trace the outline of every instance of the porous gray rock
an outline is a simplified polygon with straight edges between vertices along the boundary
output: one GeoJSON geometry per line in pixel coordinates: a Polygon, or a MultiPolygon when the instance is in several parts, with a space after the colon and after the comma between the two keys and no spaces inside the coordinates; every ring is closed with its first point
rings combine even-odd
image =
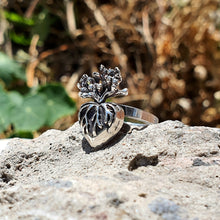
{"type": "Polygon", "coordinates": [[[187,126],[177,121],[168,121],[152,125],[141,131],[134,131],[130,134],[126,134],[127,126],[123,127],[119,135],[103,148],[97,149],[91,148],[83,137],[77,122],[66,131],[50,130],[33,140],[13,139],[5,150],[0,154],[0,219],[43,219],[49,220],[96,219],[195,219],[204,220],[209,219],[216,220],[220,218],[220,129],[204,127],[193,127],[187,126]]]}

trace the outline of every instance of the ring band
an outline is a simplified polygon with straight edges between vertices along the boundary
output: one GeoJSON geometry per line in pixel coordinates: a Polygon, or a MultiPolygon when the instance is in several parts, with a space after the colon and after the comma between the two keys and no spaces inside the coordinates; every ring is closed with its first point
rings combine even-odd
{"type": "Polygon", "coordinates": [[[159,122],[159,119],[154,115],[148,112],[146,112],[140,109],[133,107],[125,105],[121,105],[120,103],[119,107],[120,105],[123,109],[125,113],[125,118],[131,119],[137,121],[136,124],[142,126],[143,126],[143,124],[149,125],[150,124],[155,124],[159,122]]]}
{"type": "Polygon", "coordinates": [[[96,147],[105,144],[115,136],[121,129],[124,123],[129,124],[131,132],[133,129],[140,130],[146,127],[150,124],[158,123],[159,121],[157,117],[150,113],[141,110],[137,108],[125,105],[121,105],[109,102],[104,102],[109,98],[117,96],[123,96],[128,95],[127,88],[120,90],[119,91],[118,87],[122,80],[121,76],[120,71],[117,67],[113,69],[108,69],[101,65],[100,68],[100,72],[94,72],[91,77],[85,74],[81,78],[77,85],[80,91],[79,96],[83,98],[90,98],[94,99],[94,102],[88,102],[83,104],[80,108],[78,116],[79,122],[83,132],[84,136],[89,143],[92,147],[96,147]]]}

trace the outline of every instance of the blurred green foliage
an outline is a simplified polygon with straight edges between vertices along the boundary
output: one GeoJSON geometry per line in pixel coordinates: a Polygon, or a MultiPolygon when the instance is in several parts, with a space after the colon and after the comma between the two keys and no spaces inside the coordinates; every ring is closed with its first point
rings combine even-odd
{"type": "Polygon", "coordinates": [[[3,53],[1,51],[0,53],[0,80],[1,80],[6,84],[8,85],[9,84],[14,80],[16,79],[20,79],[24,81],[26,80],[25,75],[25,71],[23,67],[21,66],[16,62],[3,53]]]}
{"type": "Polygon", "coordinates": [[[30,88],[27,86],[26,73],[27,63],[30,62],[31,57],[26,51],[25,47],[30,47],[33,36],[38,35],[39,37],[36,46],[38,47],[42,47],[50,32],[50,27],[57,19],[55,15],[50,14],[46,7],[40,7],[30,18],[14,11],[7,10],[0,7],[0,16],[2,20],[0,22],[6,28],[3,33],[7,36],[6,40],[11,41],[15,49],[19,51],[23,51],[22,56],[17,55],[12,58],[8,56],[5,52],[0,52],[0,134],[6,133],[3,137],[18,137],[32,138],[34,132],[44,127],[51,127],[61,117],[73,114],[76,112],[76,103],[69,97],[64,88],[60,83],[40,83],[30,88]],[[28,59],[25,59],[24,54],[26,54],[28,59]]]}
{"type": "Polygon", "coordinates": [[[31,30],[32,37],[35,34],[39,35],[39,40],[38,45],[41,46],[42,46],[44,41],[46,40],[48,36],[50,31],[50,27],[53,22],[55,22],[56,18],[55,17],[50,15],[48,10],[47,9],[43,9],[35,18],[35,24],[31,30]]]}
{"type": "MultiPolygon", "coordinates": [[[[17,88],[13,88],[13,90],[6,91],[1,84],[0,87],[0,133],[4,132],[11,124],[13,127],[13,132],[9,135],[12,136],[31,137],[31,133],[39,129],[44,126],[52,126],[56,120],[62,117],[76,112],[76,107],[75,103],[67,94],[65,90],[61,84],[56,83],[51,83],[49,84],[30,89],[26,93],[22,94],[15,90],[17,88]]],[[[4,54],[0,52],[0,80],[6,85],[8,85],[14,81],[19,80],[25,81],[25,72],[23,68],[16,62],[4,54]]]]}
{"type": "Polygon", "coordinates": [[[44,42],[47,38],[50,31],[50,26],[56,21],[56,17],[55,16],[50,14],[48,10],[44,7],[40,12],[33,16],[33,18],[27,18],[16,13],[5,10],[3,12],[5,19],[12,25],[9,29],[9,38],[15,43],[23,46],[27,46],[30,45],[32,37],[36,34],[39,35],[39,39],[38,46],[42,46],[44,42]],[[21,29],[26,31],[22,33],[21,29]]]}
{"type": "Polygon", "coordinates": [[[32,27],[36,24],[35,23],[34,19],[26,18],[14,12],[12,12],[4,10],[3,13],[5,17],[12,26],[9,29],[9,34],[8,32],[9,37],[14,43],[19,44],[25,46],[30,45],[31,41],[31,36],[27,36],[27,34],[19,31],[19,33],[17,33],[17,29],[22,27],[23,28],[32,27]]]}
{"type": "Polygon", "coordinates": [[[11,22],[14,22],[18,24],[31,26],[35,24],[34,20],[31,18],[27,18],[20,15],[14,12],[10,12],[6,10],[4,10],[4,15],[7,20],[11,22]]]}

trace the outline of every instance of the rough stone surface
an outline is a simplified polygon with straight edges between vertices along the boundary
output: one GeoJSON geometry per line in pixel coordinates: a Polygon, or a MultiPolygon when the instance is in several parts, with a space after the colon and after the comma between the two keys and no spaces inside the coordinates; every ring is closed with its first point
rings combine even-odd
{"type": "Polygon", "coordinates": [[[0,154],[0,219],[23,219],[53,220],[94,219],[147,219],[182,220],[189,219],[195,220],[220,219],[220,129],[203,127],[189,127],[177,121],[168,121],[158,124],[152,125],[141,131],[134,131],[130,134],[126,134],[126,126],[124,126],[119,135],[113,139],[109,145],[101,149],[92,149],[82,136],[78,123],[65,131],[50,130],[34,140],[13,139],[5,150],[0,154]]]}

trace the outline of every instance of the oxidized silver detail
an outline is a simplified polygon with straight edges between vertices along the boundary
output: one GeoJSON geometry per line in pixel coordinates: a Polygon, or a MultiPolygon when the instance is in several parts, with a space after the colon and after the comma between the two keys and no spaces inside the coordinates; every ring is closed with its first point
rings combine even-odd
{"type": "Polygon", "coordinates": [[[119,91],[118,87],[122,80],[120,70],[116,67],[113,69],[108,69],[101,65],[100,68],[100,72],[94,72],[91,77],[85,74],[81,78],[77,85],[80,91],[79,96],[83,98],[92,98],[96,102],[89,102],[82,105],[78,114],[79,122],[85,137],[91,146],[94,147],[101,145],[108,142],[111,139],[119,132],[123,125],[125,118],[131,120],[132,123],[127,122],[131,128],[130,132],[134,129],[140,130],[152,123],[158,123],[158,118],[151,113],[145,112],[139,109],[124,105],[118,105],[114,103],[105,103],[106,99],[110,97],[120,96],[124,96],[128,94],[127,88],[120,90],[119,91]]]}
{"type": "Polygon", "coordinates": [[[123,89],[124,90],[119,90],[118,87],[122,80],[122,79],[119,68],[115,66],[115,69],[108,69],[101,65],[100,68],[100,73],[98,72],[94,72],[92,73],[92,77],[90,77],[86,74],[83,75],[77,85],[80,90],[79,95],[80,97],[85,98],[91,98],[98,103],[102,103],[106,101],[107,98],[112,97],[120,96],[124,96],[128,94],[128,92],[127,88],[123,89]]]}
{"type": "Polygon", "coordinates": [[[78,117],[79,117],[79,122],[82,129],[85,137],[92,147],[95,147],[103,144],[107,142],[116,134],[117,134],[123,125],[124,119],[124,112],[123,108],[116,104],[112,103],[105,103],[106,99],[110,97],[121,96],[127,95],[127,88],[119,91],[118,87],[122,80],[121,76],[120,71],[117,67],[113,69],[108,69],[101,65],[100,68],[100,72],[94,72],[91,77],[85,74],[82,77],[77,85],[80,90],[79,95],[83,98],[93,98],[95,102],[91,102],[83,104],[80,109],[78,117]]]}
{"type": "Polygon", "coordinates": [[[123,125],[124,119],[124,110],[119,106],[113,103],[101,103],[101,104],[93,102],[89,102],[82,105],[80,109],[79,116],[79,122],[82,129],[85,137],[92,147],[98,146],[103,144],[108,141],[116,134],[117,134],[123,125]]]}

